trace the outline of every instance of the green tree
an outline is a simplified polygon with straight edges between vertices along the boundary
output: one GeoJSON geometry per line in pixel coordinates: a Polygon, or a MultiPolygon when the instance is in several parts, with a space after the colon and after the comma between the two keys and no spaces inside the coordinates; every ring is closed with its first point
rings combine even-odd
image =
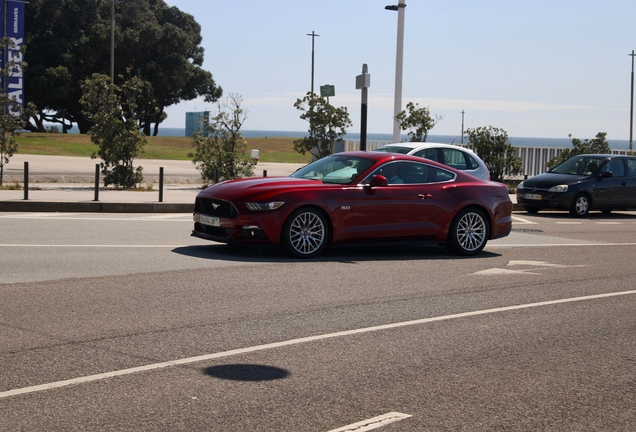
{"type": "Polygon", "coordinates": [[[522,161],[513,145],[508,140],[507,132],[501,129],[490,126],[487,127],[480,127],[466,130],[465,134],[468,139],[468,148],[472,149],[484,162],[489,171],[491,180],[500,182],[522,172],[522,161]]]}
{"type": "Polygon", "coordinates": [[[581,141],[579,138],[572,138],[571,134],[567,135],[571,140],[572,148],[565,149],[556,156],[546,163],[547,168],[551,168],[568,159],[574,156],[582,154],[607,154],[611,153],[610,143],[606,141],[607,132],[599,132],[594,139],[581,141]]]}
{"type": "Polygon", "coordinates": [[[346,107],[337,108],[327,102],[327,99],[316,95],[315,93],[308,92],[306,96],[302,99],[297,99],[294,107],[303,112],[300,116],[300,118],[309,122],[309,136],[294,141],[294,150],[304,155],[308,152],[312,155],[313,159],[319,159],[332,154],[335,150],[335,144],[345,136],[347,127],[352,126],[346,107]]]}
{"type": "Polygon", "coordinates": [[[431,117],[429,108],[424,107],[420,108],[418,103],[408,102],[407,109],[400,112],[396,115],[396,118],[400,124],[401,129],[405,131],[409,130],[408,134],[411,142],[426,142],[428,134],[439,121],[443,119],[443,116],[435,115],[435,118],[431,117]]]}
{"type": "MultiPolygon", "coordinates": [[[[10,158],[17,152],[18,146],[16,139],[20,130],[24,129],[30,112],[33,109],[28,104],[25,108],[23,99],[17,97],[8,93],[5,86],[0,86],[0,105],[1,109],[0,116],[0,186],[3,186],[4,170],[5,165],[9,163],[10,158]]],[[[11,38],[1,38],[0,43],[12,53],[18,53],[18,55],[13,54],[9,55],[9,59],[0,70],[0,82],[6,82],[12,76],[21,76],[26,65],[22,60],[25,47],[18,47],[11,38]]]]}
{"type": "Polygon", "coordinates": [[[92,78],[83,82],[82,87],[85,92],[80,101],[85,108],[84,115],[94,123],[89,132],[92,142],[98,145],[99,149],[90,157],[95,158],[99,156],[105,186],[113,185],[117,188],[129,189],[134,187],[142,181],[142,167],[133,167],[134,158],[141,154],[146,143],[145,135],[139,130],[139,118],[144,109],[154,110],[154,101],[148,98],[151,93],[149,84],[137,77],[132,77],[121,86],[111,84],[110,77],[102,74],[94,74],[92,78]]]}
{"type": "MultiPolygon", "coordinates": [[[[89,78],[96,72],[110,75],[111,33],[111,12],[113,5],[112,0],[31,0],[27,5],[25,42],[30,46],[25,59],[32,65],[26,71],[26,92],[37,106],[37,112],[32,118],[29,130],[45,132],[45,122],[61,123],[65,132],[74,123],[78,125],[80,132],[87,133],[93,123],[83,115],[83,107],[79,101],[83,93],[80,83],[89,78]]],[[[202,96],[209,103],[221,97],[222,89],[216,85],[210,72],[202,69],[204,51],[201,45],[201,28],[192,16],[166,4],[164,0],[137,0],[115,3],[115,84],[123,85],[118,76],[127,76],[126,70],[150,84],[157,109],[140,116],[140,126],[147,135],[157,134],[159,123],[165,119],[165,107],[202,96]]]]}
{"type": "Polygon", "coordinates": [[[251,160],[247,154],[247,143],[240,130],[247,117],[247,112],[241,108],[242,98],[235,94],[231,94],[222,102],[217,103],[217,113],[209,122],[207,129],[207,137],[200,133],[195,133],[193,145],[196,149],[194,153],[189,154],[204,180],[216,181],[217,170],[219,180],[228,180],[255,175],[253,169],[255,162],[251,160]]]}

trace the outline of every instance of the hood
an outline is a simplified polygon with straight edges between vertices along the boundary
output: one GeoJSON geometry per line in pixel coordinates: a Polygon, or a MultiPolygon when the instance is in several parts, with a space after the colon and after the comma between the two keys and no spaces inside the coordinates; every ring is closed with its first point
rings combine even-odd
{"type": "Polygon", "coordinates": [[[567,174],[548,173],[550,172],[538,175],[523,181],[524,188],[531,188],[548,189],[556,185],[571,185],[590,178],[589,176],[583,176],[567,174]]]}
{"type": "Polygon", "coordinates": [[[326,184],[318,180],[298,179],[287,177],[255,177],[253,178],[246,178],[221,182],[208,187],[200,192],[196,197],[212,197],[224,200],[232,200],[261,195],[269,197],[292,190],[324,188],[327,187],[341,187],[344,185],[326,184]]]}

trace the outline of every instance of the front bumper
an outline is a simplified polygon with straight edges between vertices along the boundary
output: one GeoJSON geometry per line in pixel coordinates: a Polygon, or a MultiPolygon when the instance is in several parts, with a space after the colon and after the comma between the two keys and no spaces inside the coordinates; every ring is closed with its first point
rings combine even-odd
{"type": "Polygon", "coordinates": [[[566,193],[557,193],[545,191],[535,191],[528,189],[517,189],[516,197],[517,199],[517,203],[525,207],[532,207],[540,209],[550,208],[551,209],[562,209],[567,210],[570,208],[574,194],[566,193]]]}

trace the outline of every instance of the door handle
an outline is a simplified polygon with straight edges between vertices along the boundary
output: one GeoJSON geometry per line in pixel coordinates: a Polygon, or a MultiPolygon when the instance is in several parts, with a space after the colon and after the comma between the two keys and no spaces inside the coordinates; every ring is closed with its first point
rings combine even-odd
{"type": "Polygon", "coordinates": [[[418,194],[418,197],[421,199],[426,199],[433,198],[433,195],[431,194],[418,194]]]}
{"type": "Polygon", "coordinates": [[[622,184],[621,182],[622,186],[626,186],[626,182],[622,182],[622,184]]]}

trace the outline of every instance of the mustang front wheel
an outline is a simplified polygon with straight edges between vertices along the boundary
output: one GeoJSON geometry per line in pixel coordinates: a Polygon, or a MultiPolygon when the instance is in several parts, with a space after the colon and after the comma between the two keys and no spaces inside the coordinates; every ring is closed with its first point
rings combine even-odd
{"type": "Polygon", "coordinates": [[[293,212],[284,225],[282,236],[282,244],[292,256],[300,258],[310,258],[315,256],[324,250],[328,242],[328,225],[326,219],[319,211],[312,209],[300,209],[293,212]]]}
{"type": "Polygon", "coordinates": [[[447,239],[447,248],[453,252],[460,255],[474,255],[480,252],[484,248],[489,237],[489,226],[484,215],[480,210],[473,208],[468,208],[459,212],[451,224],[447,239]]]}

